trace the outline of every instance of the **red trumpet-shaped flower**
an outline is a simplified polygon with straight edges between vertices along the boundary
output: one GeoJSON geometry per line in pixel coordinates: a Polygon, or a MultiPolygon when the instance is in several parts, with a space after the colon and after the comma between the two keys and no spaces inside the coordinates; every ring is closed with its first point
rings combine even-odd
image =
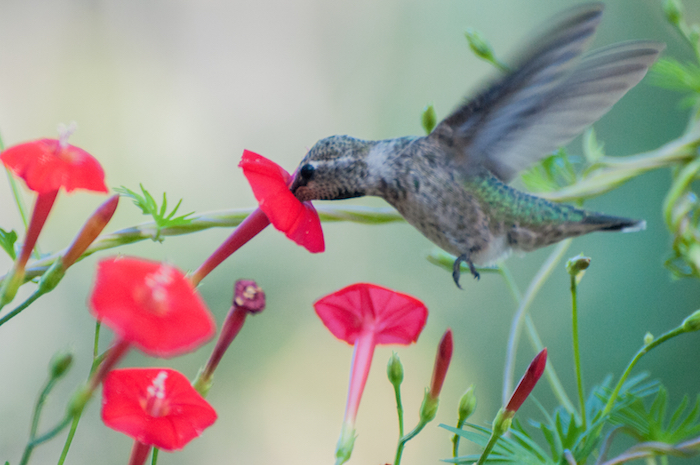
{"type": "Polygon", "coordinates": [[[38,193],[22,249],[11,273],[6,277],[0,292],[0,307],[12,300],[23,281],[25,267],[55,200],[60,188],[64,188],[68,193],[78,188],[99,192],[108,192],[104,182],[104,173],[98,161],[85,151],[65,142],[71,131],[67,131],[58,139],[43,139],[14,146],[0,153],[0,159],[7,169],[24,180],[28,188],[38,193]]]}
{"type": "Polygon", "coordinates": [[[321,252],[325,250],[323,234],[318,214],[310,202],[301,202],[289,191],[289,186],[293,177],[284,169],[272,161],[253,152],[245,150],[239,165],[242,169],[251,186],[255,197],[263,211],[275,228],[285,233],[287,237],[313,253],[321,252]]]}
{"type": "Polygon", "coordinates": [[[218,418],[215,411],[200,394],[196,392],[186,377],[177,371],[165,368],[148,368],[144,369],[121,369],[111,371],[103,381],[102,419],[106,425],[135,439],[134,455],[139,454],[144,458],[151,446],[170,451],[182,449],[188,442],[197,437],[218,418]]]}
{"type": "Polygon", "coordinates": [[[99,263],[95,285],[90,300],[90,308],[94,316],[112,329],[121,339],[129,342],[150,355],[170,357],[192,350],[212,337],[215,332],[214,320],[201,297],[181,271],[170,265],[138,258],[118,257],[105,259],[99,263]]]}
{"type": "Polygon", "coordinates": [[[410,296],[372,284],[359,283],[347,287],[320,299],[314,305],[317,314],[334,336],[354,346],[354,352],[344,422],[336,453],[337,464],[343,463],[349,459],[354,443],[354,426],[361,398],[369,372],[376,344],[400,344],[407,345],[416,341],[426,322],[428,311],[422,302],[410,296]]]}
{"type": "Polygon", "coordinates": [[[250,184],[259,207],[245,219],[227,239],[189,278],[195,286],[217,266],[271,223],[289,238],[313,253],[323,252],[325,248],[323,234],[318,214],[310,202],[301,202],[288,190],[293,177],[277,164],[253,152],[245,150],[239,164],[250,184]]]}
{"type": "Polygon", "coordinates": [[[104,172],[101,166],[94,157],[84,150],[69,144],[63,139],[42,139],[13,146],[1,153],[0,158],[7,168],[24,180],[28,188],[40,194],[58,190],[63,187],[68,193],[78,188],[98,192],[109,192],[104,183],[104,172]]]}

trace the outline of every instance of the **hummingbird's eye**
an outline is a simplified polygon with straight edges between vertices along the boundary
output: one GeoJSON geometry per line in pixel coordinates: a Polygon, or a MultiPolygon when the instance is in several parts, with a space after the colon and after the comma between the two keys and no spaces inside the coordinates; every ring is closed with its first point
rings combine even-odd
{"type": "Polygon", "coordinates": [[[299,173],[300,175],[303,179],[308,181],[313,175],[315,171],[315,168],[310,164],[304,164],[300,169],[299,173]]]}

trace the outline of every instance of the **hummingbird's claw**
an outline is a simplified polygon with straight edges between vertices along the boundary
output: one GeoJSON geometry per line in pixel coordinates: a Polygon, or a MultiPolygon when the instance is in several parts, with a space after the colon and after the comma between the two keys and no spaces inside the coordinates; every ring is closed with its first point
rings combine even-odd
{"type": "Polygon", "coordinates": [[[470,271],[476,280],[480,280],[480,275],[476,269],[475,266],[467,254],[462,254],[454,260],[453,269],[453,278],[455,283],[459,289],[463,289],[459,283],[459,279],[461,274],[460,264],[463,262],[468,264],[470,271]]]}

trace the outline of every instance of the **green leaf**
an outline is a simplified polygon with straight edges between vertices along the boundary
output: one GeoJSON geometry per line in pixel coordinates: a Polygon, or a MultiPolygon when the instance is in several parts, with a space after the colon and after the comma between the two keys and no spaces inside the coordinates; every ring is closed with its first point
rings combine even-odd
{"type": "Polygon", "coordinates": [[[160,208],[151,194],[140,183],[140,187],[143,195],[137,193],[123,186],[115,189],[116,192],[125,197],[131,198],[134,204],[139,207],[144,215],[148,215],[152,217],[156,224],[156,233],[152,240],[162,242],[161,230],[165,228],[189,225],[193,219],[188,217],[194,214],[194,211],[180,216],[175,216],[181,204],[182,199],[178,202],[171,212],[167,214],[167,198],[166,193],[163,193],[163,198],[160,208]]]}
{"type": "Polygon", "coordinates": [[[686,395],[672,414],[670,419],[666,422],[666,415],[668,404],[668,396],[665,387],[660,387],[655,398],[647,410],[642,399],[637,399],[611,416],[611,421],[624,426],[640,441],[654,441],[674,444],[696,436],[700,433],[700,394],[696,399],[692,407],[686,412],[690,401],[686,395]]]}
{"type": "Polygon", "coordinates": [[[17,240],[17,234],[14,230],[6,231],[0,227],[0,245],[11,258],[13,261],[17,259],[16,258],[15,244],[17,240]]]}
{"type": "Polygon", "coordinates": [[[683,63],[671,58],[662,58],[652,66],[650,76],[650,81],[653,85],[680,92],[690,92],[700,94],[700,66],[690,62],[683,63]]]}
{"type": "Polygon", "coordinates": [[[551,192],[573,184],[577,181],[578,177],[577,172],[569,156],[564,148],[560,148],[557,152],[543,159],[529,169],[522,172],[521,178],[526,187],[533,192],[551,192]]]}

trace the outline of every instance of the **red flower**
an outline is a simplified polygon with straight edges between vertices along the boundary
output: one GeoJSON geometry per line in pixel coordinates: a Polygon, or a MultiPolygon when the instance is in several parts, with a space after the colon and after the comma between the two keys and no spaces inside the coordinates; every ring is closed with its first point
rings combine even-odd
{"type": "Polygon", "coordinates": [[[289,191],[289,185],[293,177],[277,164],[253,152],[245,150],[239,165],[242,169],[262,210],[276,229],[282,231],[289,238],[313,253],[323,252],[325,248],[320,220],[316,211],[310,202],[301,202],[289,191]]]}
{"type": "Polygon", "coordinates": [[[132,343],[148,354],[164,357],[170,357],[192,350],[213,336],[215,332],[214,320],[201,298],[182,272],[169,265],[137,258],[119,257],[102,260],[99,264],[96,280],[90,303],[92,313],[115,331],[121,339],[132,343]]]}
{"type": "Polygon", "coordinates": [[[525,374],[524,374],[505,408],[506,412],[509,412],[513,414],[517,411],[532,391],[543,373],[546,365],[547,357],[547,350],[545,347],[532,361],[525,374]]]}
{"type": "Polygon", "coordinates": [[[375,334],[376,344],[388,344],[393,343],[406,345],[416,341],[425,324],[427,317],[427,309],[421,301],[411,296],[372,284],[358,283],[346,287],[317,301],[314,305],[317,314],[334,336],[353,345],[359,336],[369,330],[375,334]]]}
{"type": "Polygon", "coordinates": [[[71,132],[65,131],[60,140],[52,139],[43,139],[14,146],[0,153],[0,161],[16,175],[24,179],[28,187],[38,193],[22,249],[11,271],[6,277],[0,289],[0,308],[13,300],[19,287],[23,284],[26,264],[55,201],[59,188],[64,187],[68,192],[80,188],[100,192],[108,192],[104,182],[104,173],[100,165],[93,157],[83,150],[69,144],[65,141],[71,132]]]}
{"type": "Polygon", "coordinates": [[[408,295],[400,293],[373,284],[359,283],[347,287],[318,300],[314,305],[317,314],[334,336],[355,346],[352,364],[348,395],[343,426],[336,450],[337,463],[343,463],[349,459],[354,443],[354,425],[361,398],[369,372],[374,351],[376,345],[393,343],[406,345],[416,341],[426,322],[428,313],[427,309],[422,302],[408,295]]]}
{"type": "Polygon", "coordinates": [[[111,371],[103,381],[102,420],[109,427],[128,435],[144,445],[153,446],[170,451],[182,449],[188,442],[197,437],[217,419],[217,414],[204,398],[195,391],[186,377],[177,371],[165,368],[149,368],[145,369],[121,369],[111,371]]]}
{"type": "Polygon", "coordinates": [[[104,172],[98,161],[84,150],[57,139],[40,139],[35,141],[20,144],[9,148],[0,154],[0,158],[7,168],[19,177],[23,178],[28,188],[40,194],[58,190],[62,187],[68,192],[78,189],[84,189],[99,192],[109,192],[104,183],[104,172]]]}

